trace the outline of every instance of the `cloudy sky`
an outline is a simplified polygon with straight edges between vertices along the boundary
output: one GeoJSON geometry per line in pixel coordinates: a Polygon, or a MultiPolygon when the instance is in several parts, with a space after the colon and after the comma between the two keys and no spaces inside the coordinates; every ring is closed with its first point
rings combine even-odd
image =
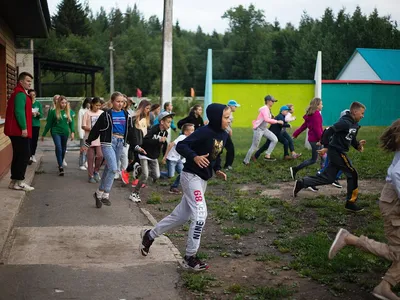
{"type": "MultiPolygon", "coordinates": [[[[326,7],[331,7],[336,14],[341,8],[345,7],[348,12],[352,13],[358,4],[364,14],[369,14],[376,7],[381,15],[391,15],[392,19],[397,20],[400,26],[400,7],[399,0],[321,0],[212,0],[203,0],[199,1],[191,0],[174,0],[174,22],[178,19],[182,29],[195,31],[200,24],[204,32],[211,32],[215,29],[216,31],[222,33],[228,28],[228,22],[221,18],[224,12],[230,8],[241,4],[247,7],[252,3],[256,8],[264,11],[267,21],[272,22],[276,19],[284,26],[288,21],[297,26],[303,11],[307,11],[309,15],[315,18],[321,17],[326,7]]],[[[147,18],[152,15],[157,15],[161,21],[163,10],[163,0],[87,0],[93,12],[97,12],[102,5],[108,13],[112,7],[117,7],[123,11],[129,6],[136,4],[140,12],[147,18]]],[[[49,8],[52,15],[57,11],[57,4],[62,0],[48,0],[49,8]]]]}

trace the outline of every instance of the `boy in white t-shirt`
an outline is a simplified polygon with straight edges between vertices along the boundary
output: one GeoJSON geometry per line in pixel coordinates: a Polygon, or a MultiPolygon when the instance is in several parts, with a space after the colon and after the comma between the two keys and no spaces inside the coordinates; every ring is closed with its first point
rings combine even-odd
{"type": "Polygon", "coordinates": [[[182,126],[182,134],[177,137],[173,142],[169,143],[168,147],[162,161],[163,164],[167,163],[167,168],[168,172],[161,172],[163,176],[170,178],[174,177],[175,171],[179,174],[178,175],[174,182],[171,186],[169,192],[173,194],[181,194],[178,188],[180,181],[180,174],[183,168],[183,164],[185,163],[185,158],[181,157],[181,156],[176,150],[176,146],[179,142],[183,140],[192,133],[194,132],[194,124],[187,123],[182,126]]]}

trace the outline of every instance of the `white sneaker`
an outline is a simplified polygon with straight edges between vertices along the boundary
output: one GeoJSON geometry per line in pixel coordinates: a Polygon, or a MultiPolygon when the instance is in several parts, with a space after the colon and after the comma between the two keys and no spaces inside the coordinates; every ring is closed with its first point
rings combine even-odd
{"type": "Polygon", "coordinates": [[[34,155],[31,157],[31,160],[33,163],[37,163],[37,161],[34,155]]]}
{"type": "Polygon", "coordinates": [[[65,159],[64,158],[62,165],[64,166],[62,167],[67,167],[68,164],[67,163],[65,159]]]}
{"type": "Polygon", "coordinates": [[[21,190],[29,192],[29,191],[33,191],[34,189],[34,187],[32,187],[22,181],[16,181],[14,185],[13,189],[17,190],[21,190]]]}
{"type": "Polygon", "coordinates": [[[129,201],[130,200],[134,202],[137,203],[141,202],[141,199],[139,193],[135,192],[132,192],[129,197],[129,201]]]}
{"type": "Polygon", "coordinates": [[[88,168],[88,165],[87,160],[84,164],[85,167],[88,168]]]}
{"type": "Polygon", "coordinates": [[[120,174],[118,173],[117,172],[114,176],[114,180],[118,180],[120,178],[120,174]]]}
{"type": "Polygon", "coordinates": [[[88,169],[83,165],[84,166],[80,166],[79,169],[85,171],[88,169]]]}

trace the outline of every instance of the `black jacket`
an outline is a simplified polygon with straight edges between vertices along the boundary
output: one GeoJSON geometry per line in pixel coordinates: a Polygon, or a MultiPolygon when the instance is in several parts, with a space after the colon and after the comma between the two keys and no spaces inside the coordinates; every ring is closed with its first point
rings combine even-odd
{"type": "Polygon", "coordinates": [[[143,142],[142,147],[146,152],[148,154],[144,155],[152,159],[157,159],[160,155],[161,149],[164,143],[161,143],[160,140],[161,137],[166,137],[168,136],[168,132],[164,130],[163,132],[160,128],[160,125],[154,125],[147,133],[147,135],[143,138],[143,142]]]}
{"type": "Polygon", "coordinates": [[[221,161],[220,156],[228,138],[228,134],[225,130],[221,129],[222,115],[226,105],[218,104],[210,104],[207,108],[206,112],[209,120],[209,124],[200,128],[176,145],[176,151],[182,156],[186,158],[183,171],[197,175],[204,180],[207,180],[212,177],[213,171],[217,171],[221,169],[221,161]],[[207,168],[200,168],[194,161],[194,157],[204,155],[209,154],[208,159],[210,163],[207,168]]]}
{"type": "Polygon", "coordinates": [[[192,112],[185,118],[180,120],[177,125],[180,130],[184,124],[189,123],[194,124],[194,126],[195,130],[196,130],[201,127],[204,126],[204,122],[201,116],[197,117],[196,117],[194,112],[192,112]]]}
{"type": "Polygon", "coordinates": [[[360,127],[358,123],[354,120],[350,113],[346,113],[344,116],[339,119],[340,120],[323,132],[322,139],[322,143],[325,148],[328,144],[328,148],[332,147],[339,152],[348,152],[351,144],[357,151],[359,147],[359,143],[356,138],[358,131],[360,127]]]}
{"type": "MultiPolygon", "coordinates": [[[[112,111],[111,109],[105,111],[100,115],[95,124],[92,128],[87,139],[86,138],[85,145],[86,147],[90,147],[92,141],[96,140],[100,135],[100,141],[102,145],[111,145],[112,139],[113,130],[112,111]]],[[[133,129],[134,125],[131,116],[123,109],[125,115],[126,123],[124,139],[124,144],[130,143],[132,137],[130,133],[133,129]]]]}
{"type": "Polygon", "coordinates": [[[282,128],[290,127],[290,124],[285,121],[285,116],[284,116],[280,113],[274,118],[279,121],[283,121],[283,125],[281,124],[275,123],[277,124],[271,124],[269,128],[270,131],[274,133],[277,137],[281,134],[282,128]]]}

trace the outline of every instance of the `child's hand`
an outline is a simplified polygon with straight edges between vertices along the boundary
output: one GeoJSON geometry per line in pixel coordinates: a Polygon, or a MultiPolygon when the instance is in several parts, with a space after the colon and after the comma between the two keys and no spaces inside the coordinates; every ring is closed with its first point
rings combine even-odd
{"type": "Polygon", "coordinates": [[[87,151],[88,147],[87,148],[84,144],[80,149],[80,153],[81,151],[82,153],[86,151],[87,151]]]}
{"type": "Polygon", "coordinates": [[[163,165],[167,164],[166,163],[166,157],[163,157],[162,162],[163,165]]]}
{"type": "Polygon", "coordinates": [[[361,152],[365,151],[364,150],[364,145],[366,144],[366,140],[360,140],[359,143],[358,151],[361,152]]]}
{"type": "Polygon", "coordinates": [[[147,155],[147,153],[143,148],[139,147],[138,152],[143,153],[141,154],[147,155]]]}
{"type": "Polygon", "coordinates": [[[221,170],[217,170],[219,171],[216,171],[216,176],[221,179],[225,181],[227,180],[227,175],[223,172],[221,170]]]}
{"type": "Polygon", "coordinates": [[[327,153],[328,149],[327,148],[323,148],[319,150],[317,150],[317,151],[320,156],[323,156],[327,153]]]}
{"type": "Polygon", "coordinates": [[[207,155],[198,156],[194,157],[194,161],[200,168],[204,168],[208,167],[209,163],[209,160],[207,158],[209,155],[209,153],[205,154],[207,155]]]}
{"type": "Polygon", "coordinates": [[[277,123],[278,124],[283,125],[284,122],[282,120],[278,120],[277,123]]]}

